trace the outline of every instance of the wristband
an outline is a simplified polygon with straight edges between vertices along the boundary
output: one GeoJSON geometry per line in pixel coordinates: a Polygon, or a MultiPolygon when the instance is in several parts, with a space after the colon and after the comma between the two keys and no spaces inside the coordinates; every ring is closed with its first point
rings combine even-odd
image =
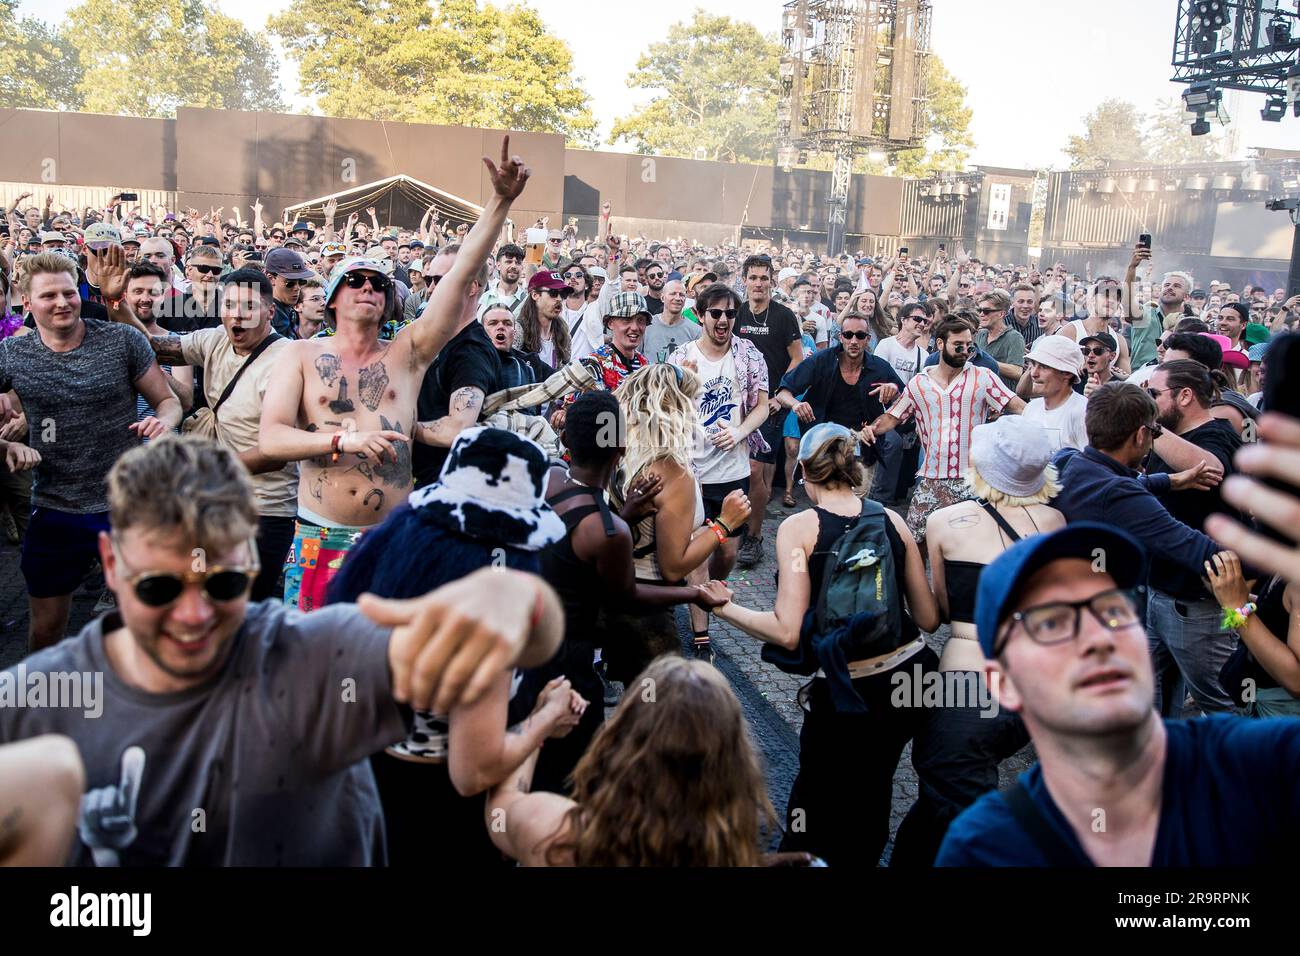
{"type": "Polygon", "coordinates": [[[706,524],[708,527],[716,537],[720,544],[726,545],[727,536],[714,520],[709,520],[706,524]]]}
{"type": "Polygon", "coordinates": [[[344,433],[340,431],[334,434],[331,440],[331,460],[336,463],[342,454],[341,449],[341,443],[344,433]]]}
{"type": "Polygon", "coordinates": [[[726,532],[727,537],[730,537],[733,533],[733,529],[731,528],[719,518],[714,519],[714,522],[726,532]]]}
{"type": "Polygon", "coordinates": [[[1249,602],[1243,606],[1235,609],[1224,607],[1221,627],[1225,629],[1239,630],[1244,627],[1248,619],[1257,609],[1257,605],[1253,602],[1249,602]]]}

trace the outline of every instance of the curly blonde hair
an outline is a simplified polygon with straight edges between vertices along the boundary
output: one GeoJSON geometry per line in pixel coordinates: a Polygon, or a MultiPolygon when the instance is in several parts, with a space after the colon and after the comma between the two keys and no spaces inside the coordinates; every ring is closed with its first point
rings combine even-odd
{"type": "Polygon", "coordinates": [[[629,481],[634,480],[648,464],[669,458],[690,473],[695,445],[700,436],[700,428],[695,400],[701,385],[699,378],[688,369],[663,363],[646,365],[627,377],[616,391],[624,416],[626,432],[626,450],[624,471],[629,481]]]}
{"type": "Polygon", "coordinates": [[[1029,496],[1013,496],[994,488],[985,480],[973,464],[968,467],[964,479],[966,484],[976,496],[993,505],[1024,506],[1036,504],[1046,504],[1060,493],[1061,487],[1056,466],[1048,464],[1044,472],[1044,483],[1037,493],[1029,496]]]}
{"type": "Polygon", "coordinates": [[[567,856],[575,866],[618,866],[729,867],[761,865],[760,829],[775,823],[760,763],[740,705],[723,676],[711,665],[666,654],[652,662],[623,697],[611,719],[601,728],[574,771],[573,808],[566,814],[560,837],[547,851],[548,860],[557,864],[567,856]]]}

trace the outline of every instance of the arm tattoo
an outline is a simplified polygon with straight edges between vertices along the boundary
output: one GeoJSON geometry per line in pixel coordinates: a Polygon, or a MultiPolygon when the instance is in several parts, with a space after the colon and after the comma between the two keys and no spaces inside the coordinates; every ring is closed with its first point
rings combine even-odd
{"type": "Polygon", "coordinates": [[[483,399],[481,390],[475,387],[465,387],[456,391],[451,398],[450,408],[453,413],[457,413],[470,410],[476,410],[481,407],[483,399]]]}
{"type": "Polygon", "coordinates": [[[155,353],[156,357],[160,363],[179,365],[186,364],[182,350],[180,335],[172,333],[162,336],[149,336],[149,342],[155,353]]]}

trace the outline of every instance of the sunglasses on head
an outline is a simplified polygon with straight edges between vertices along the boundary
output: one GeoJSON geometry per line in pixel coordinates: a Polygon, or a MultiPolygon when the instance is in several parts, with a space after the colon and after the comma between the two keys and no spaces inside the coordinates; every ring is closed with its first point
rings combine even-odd
{"type": "Polygon", "coordinates": [[[343,280],[344,284],[349,288],[356,290],[363,288],[368,283],[373,291],[384,294],[393,286],[391,280],[386,276],[378,274],[371,274],[359,272],[353,272],[346,275],[343,280]]]}
{"type": "Polygon", "coordinates": [[[131,588],[137,600],[149,607],[162,608],[174,603],[181,597],[186,583],[199,583],[207,598],[214,602],[228,602],[238,599],[248,592],[261,568],[254,539],[249,540],[250,562],[245,565],[227,567],[218,565],[203,571],[193,571],[180,575],[170,572],[147,570],[133,573],[122,557],[116,541],[113,542],[113,549],[118,561],[128,573],[122,580],[131,588]]]}
{"type": "Polygon", "coordinates": [[[712,319],[717,320],[725,317],[729,319],[734,319],[737,314],[738,310],[734,308],[710,308],[705,311],[712,319]]]}
{"type": "Polygon", "coordinates": [[[857,339],[862,340],[869,338],[869,333],[864,331],[859,331],[855,332],[849,331],[841,331],[841,337],[847,340],[857,339]]]}

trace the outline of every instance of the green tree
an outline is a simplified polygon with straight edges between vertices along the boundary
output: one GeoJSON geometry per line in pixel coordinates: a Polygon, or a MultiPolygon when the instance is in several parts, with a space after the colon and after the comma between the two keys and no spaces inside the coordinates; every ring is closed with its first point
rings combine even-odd
{"type": "Polygon", "coordinates": [[[77,89],[88,111],[139,116],[174,116],[177,107],[184,106],[273,111],[285,108],[280,92],[275,55],[266,38],[245,29],[239,21],[220,12],[209,0],[158,0],[142,5],[124,3],[119,0],[86,0],[68,13],[64,34],[79,56],[84,72],[77,89]]]}
{"type": "Polygon", "coordinates": [[[922,108],[927,140],[925,147],[900,152],[894,160],[893,171],[897,176],[922,177],[941,171],[962,171],[975,144],[969,129],[973,111],[965,103],[966,87],[950,74],[939,57],[932,54],[925,59],[926,83],[926,97],[922,108]]]}
{"type": "Polygon", "coordinates": [[[1147,119],[1147,140],[1153,161],[1172,164],[1221,161],[1228,158],[1226,140],[1222,127],[1215,126],[1210,134],[1193,137],[1190,132],[1191,121],[1180,99],[1161,99],[1147,119]]]}
{"type": "Polygon", "coordinates": [[[700,155],[714,161],[771,163],[777,142],[776,105],[780,45],[748,24],[696,9],[692,22],[671,25],[666,41],[651,44],[639,58],[627,81],[632,88],[659,91],[652,101],[632,114],[617,120],[611,132],[610,143],[626,138],[638,152],[689,157],[700,155]]]}
{"type": "Polygon", "coordinates": [[[588,96],[572,74],[572,53],[564,41],[548,33],[538,14],[526,6],[499,7],[470,0],[293,0],[288,9],[271,20],[269,27],[299,66],[300,94],[313,98],[326,115],[562,133],[582,143],[593,144],[596,123],[590,112],[588,96]]]}
{"type": "Polygon", "coordinates": [[[77,87],[81,74],[81,68],[77,53],[54,28],[39,20],[17,17],[18,0],[0,0],[0,100],[6,107],[75,110],[80,108],[81,102],[77,87]]]}
{"type": "Polygon", "coordinates": [[[1142,128],[1144,119],[1133,104],[1118,99],[1110,98],[1101,102],[1085,119],[1085,132],[1083,136],[1071,135],[1064,151],[1071,158],[1071,169],[1095,169],[1110,166],[1140,165],[1148,162],[1149,154],[1147,143],[1142,128]]]}

